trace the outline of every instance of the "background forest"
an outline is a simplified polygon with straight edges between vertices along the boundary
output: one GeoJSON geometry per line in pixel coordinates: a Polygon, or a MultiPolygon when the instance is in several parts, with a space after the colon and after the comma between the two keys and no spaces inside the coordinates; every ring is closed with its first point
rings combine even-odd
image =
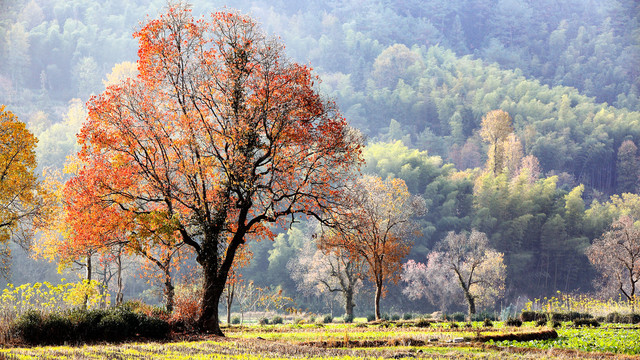
{"type": "MultiPolygon", "coordinates": [[[[322,80],[321,93],[335,101],[351,125],[367,137],[365,173],[404,180],[411,194],[423,196],[428,211],[417,220],[420,232],[407,259],[424,262],[431,249],[450,232],[477,230],[487,234],[490,246],[503,253],[507,271],[503,306],[561,292],[593,292],[596,273],[584,252],[621,214],[640,219],[638,142],[640,137],[640,5],[634,0],[537,0],[463,0],[441,1],[408,0],[290,1],[193,1],[194,14],[206,14],[229,5],[255,17],[267,32],[279,36],[292,60],[311,65],[322,80]],[[505,110],[513,119],[513,129],[504,134],[503,164],[497,172],[483,172],[492,144],[480,134],[482,116],[495,109],[505,110]]],[[[78,151],[75,136],[87,114],[84,105],[91,95],[100,93],[108,83],[134,72],[137,44],[131,35],[146,16],[154,17],[166,4],[164,0],[113,1],[59,0],[0,0],[0,102],[19,117],[39,139],[37,150],[39,171],[64,168],[67,157],[78,151]]],[[[274,241],[252,242],[250,263],[240,270],[244,281],[280,290],[300,307],[323,313],[341,307],[330,296],[300,290],[291,267],[311,239],[314,225],[301,221],[281,231],[274,241]]],[[[19,283],[57,278],[56,266],[11,244],[13,256],[8,282],[19,283]]],[[[160,301],[140,276],[140,265],[132,258],[125,270],[125,297],[160,301]]],[[[385,311],[430,311],[438,308],[426,300],[411,301],[400,291],[404,285],[399,282],[383,301],[385,311]]],[[[361,315],[370,312],[371,285],[364,283],[355,312],[361,315]]],[[[98,278],[108,280],[110,271],[105,263],[98,278]]],[[[463,301],[451,308],[463,309],[463,301]]]]}

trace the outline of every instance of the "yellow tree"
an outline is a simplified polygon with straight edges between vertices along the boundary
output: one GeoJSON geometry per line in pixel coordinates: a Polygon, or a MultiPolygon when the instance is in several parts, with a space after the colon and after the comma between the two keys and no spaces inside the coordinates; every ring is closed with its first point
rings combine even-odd
{"type": "MultiPolygon", "coordinates": [[[[26,127],[25,123],[19,121],[13,113],[6,110],[4,105],[0,105],[0,243],[6,244],[12,238],[23,246],[29,246],[34,223],[39,220],[45,211],[46,194],[34,173],[36,166],[35,148],[38,140],[26,127]]],[[[2,256],[6,266],[9,255],[8,249],[4,249],[2,256]]]]}
{"type": "Polygon", "coordinates": [[[345,249],[347,253],[359,259],[363,259],[367,266],[369,277],[376,287],[375,296],[375,313],[376,319],[380,319],[380,300],[384,293],[384,283],[389,280],[395,283],[399,280],[402,259],[409,253],[412,244],[410,239],[415,232],[414,224],[410,220],[413,215],[421,214],[426,211],[424,199],[417,197],[411,196],[404,181],[400,179],[389,179],[383,181],[380,177],[368,176],[362,176],[354,185],[348,195],[348,207],[338,210],[331,230],[321,237],[321,247],[325,249],[345,249]]]}
{"type": "Polygon", "coordinates": [[[484,140],[489,143],[487,166],[488,170],[492,171],[496,174],[501,173],[505,165],[504,151],[505,141],[509,135],[513,132],[512,121],[508,113],[502,110],[494,110],[487,113],[482,119],[480,134],[484,140]]]}

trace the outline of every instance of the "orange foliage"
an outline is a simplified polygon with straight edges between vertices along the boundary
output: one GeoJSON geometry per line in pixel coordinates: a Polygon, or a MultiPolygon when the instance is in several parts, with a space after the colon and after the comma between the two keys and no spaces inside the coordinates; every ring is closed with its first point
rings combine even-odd
{"type": "Polygon", "coordinates": [[[164,246],[157,239],[173,239],[170,244],[184,243],[194,251],[204,273],[204,284],[202,325],[221,335],[217,322],[217,304],[238,251],[248,238],[273,238],[269,224],[283,224],[294,214],[322,216],[323,210],[342,197],[343,185],[352,168],[361,162],[361,139],[348,126],[333,104],[325,101],[313,89],[315,78],[308,67],[290,62],[282,56],[282,46],[262,33],[252,19],[236,13],[213,13],[210,18],[194,19],[186,6],[175,6],[158,18],[148,22],[134,35],[139,41],[138,77],[110,86],[99,96],[88,101],[89,116],[78,137],[82,148],[78,156],[84,165],[77,176],[68,183],[77,195],[67,209],[78,220],[72,220],[73,235],[84,241],[94,241],[93,235],[100,234],[102,241],[123,234],[149,249],[164,246]]]}

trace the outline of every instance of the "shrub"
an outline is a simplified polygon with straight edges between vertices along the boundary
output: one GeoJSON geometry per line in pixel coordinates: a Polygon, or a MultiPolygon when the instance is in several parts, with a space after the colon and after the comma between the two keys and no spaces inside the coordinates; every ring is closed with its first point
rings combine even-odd
{"type": "Polygon", "coordinates": [[[545,326],[547,322],[546,320],[542,319],[538,320],[536,322],[537,327],[538,326],[545,326]]]}
{"type": "Polygon", "coordinates": [[[121,341],[130,336],[132,330],[129,325],[127,321],[122,314],[114,313],[109,313],[100,320],[97,326],[98,330],[101,334],[101,339],[112,342],[116,342],[121,341]]]}
{"type": "Polygon", "coordinates": [[[493,323],[489,318],[485,318],[483,322],[483,326],[486,327],[493,327],[493,323]]]}
{"type": "Polygon", "coordinates": [[[448,316],[449,319],[456,321],[464,321],[465,319],[465,314],[461,312],[456,312],[448,316]]]}
{"type": "Polygon", "coordinates": [[[558,321],[555,320],[551,320],[550,323],[551,323],[551,327],[555,329],[556,328],[562,327],[561,326],[562,324],[558,321]]]}
{"type": "Polygon", "coordinates": [[[390,320],[390,316],[388,314],[384,313],[381,316],[381,320],[389,321],[390,320]]]}
{"type": "Polygon", "coordinates": [[[376,319],[375,314],[368,314],[366,317],[368,322],[374,321],[376,319]]]}
{"type": "Polygon", "coordinates": [[[41,340],[43,337],[43,318],[42,314],[38,311],[34,310],[29,310],[19,317],[16,321],[14,325],[14,331],[18,337],[27,343],[34,344],[41,340]]]}
{"type": "Polygon", "coordinates": [[[276,317],[275,315],[271,321],[272,324],[283,324],[283,318],[280,316],[276,315],[276,317]]]}
{"type": "Polygon", "coordinates": [[[614,313],[611,313],[606,316],[606,320],[607,322],[616,323],[620,323],[635,324],[640,322],[640,314],[633,314],[635,313],[627,314],[623,315],[616,312],[612,312],[614,313]]]}
{"type": "Polygon", "coordinates": [[[73,335],[73,325],[70,319],[63,314],[53,313],[43,317],[42,329],[43,337],[40,341],[46,344],[62,344],[66,341],[70,340],[73,335]]]}
{"type": "Polygon", "coordinates": [[[311,323],[315,323],[316,321],[316,317],[313,315],[312,314],[309,318],[308,322],[311,323]]]}
{"type": "Polygon", "coordinates": [[[473,324],[470,322],[466,322],[464,325],[465,328],[469,329],[473,327],[473,324]]]}
{"type": "Polygon", "coordinates": [[[66,342],[78,343],[83,342],[104,341],[115,342],[138,336],[157,339],[165,338],[170,330],[170,325],[162,319],[132,312],[129,306],[104,310],[93,310],[77,309],[61,313],[52,313],[44,315],[37,311],[30,311],[19,317],[12,326],[12,332],[20,339],[26,343],[37,345],[44,344],[62,344],[66,342]]]}
{"type": "Polygon", "coordinates": [[[409,313],[404,313],[403,316],[403,320],[411,320],[413,318],[413,314],[409,313]]]}
{"type": "Polygon", "coordinates": [[[333,321],[333,317],[330,315],[328,314],[324,316],[322,322],[325,324],[334,322],[333,321]]]}
{"type": "Polygon", "coordinates": [[[509,317],[505,322],[505,325],[509,326],[518,327],[522,326],[523,321],[517,318],[513,318],[509,317]]]}
{"type": "Polygon", "coordinates": [[[202,288],[194,285],[192,286],[180,285],[175,287],[174,305],[174,309],[170,320],[172,324],[177,323],[183,324],[188,328],[192,329],[196,327],[196,324],[201,312],[201,308],[200,304],[201,298],[202,288]]]}
{"type": "Polygon", "coordinates": [[[354,316],[352,315],[346,315],[343,317],[344,323],[352,323],[354,318],[354,316]]]}
{"type": "Polygon", "coordinates": [[[397,321],[400,320],[400,315],[398,314],[394,314],[391,316],[391,320],[393,321],[397,321]]]}
{"type": "Polygon", "coordinates": [[[588,326],[591,327],[598,327],[601,325],[600,324],[597,320],[593,319],[586,319],[582,318],[584,319],[577,319],[573,320],[573,325],[576,327],[588,326]]]}
{"type": "Polygon", "coordinates": [[[161,339],[166,338],[169,333],[171,328],[168,322],[156,317],[143,316],[139,316],[139,322],[136,331],[138,335],[146,338],[155,339],[161,339]]]}
{"type": "Polygon", "coordinates": [[[483,311],[478,313],[471,315],[471,320],[474,321],[483,321],[486,319],[488,319],[492,321],[497,321],[498,319],[497,314],[493,312],[483,311]]]}
{"type": "Polygon", "coordinates": [[[241,320],[242,319],[238,316],[233,316],[231,319],[231,324],[240,324],[241,320]]]}
{"type": "Polygon", "coordinates": [[[416,327],[424,328],[432,326],[431,325],[431,321],[428,320],[424,318],[420,318],[415,324],[416,327]]]}
{"type": "Polygon", "coordinates": [[[269,319],[265,317],[263,317],[259,319],[258,322],[261,325],[268,325],[269,323],[269,319]]]}
{"type": "Polygon", "coordinates": [[[547,317],[546,313],[533,311],[523,311],[520,316],[520,319],[524,322],[535,321],[539,321],[544,320],[545,322],[547,321],[547,317]]]}
{"type": "Polygon", "coordinates": [[[457,322],[453,321],[449,322],[449,328],[452,329],[457,329],[459,326],[457,322]]]}

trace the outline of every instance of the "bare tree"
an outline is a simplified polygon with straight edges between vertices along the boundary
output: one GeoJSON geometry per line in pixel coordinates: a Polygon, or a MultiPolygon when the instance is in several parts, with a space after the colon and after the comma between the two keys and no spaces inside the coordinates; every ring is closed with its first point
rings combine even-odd
{"type": "Polygon", "coordinates": [[[601,277],[597,281],[597,286],[605,293],[619,292],[628,300],[633,300],[636,295],[637,286],[640,279],[640,229],[635,225],[632,216],[623,216],[612,224],[611,230],[607,231],[588,248],[586,253],[591,263],[600,271],[601,277]]]}
{"type": "Polygon", "coordinates": [[[291,273],[291,277],[297,284],[298,289],[306,293],[321,296],[328,292],[334,294],[341,294],[344,302],[345,319],[353,319],[355,303],[354,297],[361,288],[364,277],[364,262],[351,255],[347,250],[342,248],[328,249],[319,249],[314,241],[309,241],[302,248],[298,257],[292,259],[287,266],[291,273]]]}
{"type": "Polygon", "coordinates": [[[490,305],[503,294],[505,286],[506,267],[503,261],[503,254],[490,248],[486,234],[473,230],[470,234],[449,232],[445,239],[436,246],[437,251],[441,254],[435,258],[439,264],[435,264],[435,268],[440,268],[444,271],[450,271],[458,282],[468,306],[469,317],[476,313],[476,302],[485,305],[490,305]]]}

